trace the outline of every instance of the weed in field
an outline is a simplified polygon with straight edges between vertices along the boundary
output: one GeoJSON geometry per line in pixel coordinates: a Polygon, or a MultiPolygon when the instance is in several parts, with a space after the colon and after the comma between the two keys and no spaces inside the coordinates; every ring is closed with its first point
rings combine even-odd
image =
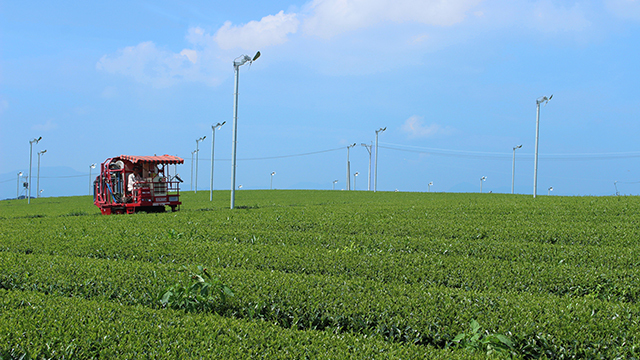
{"type": "Polygon", "coordinates": [[[229,287],[223,284],[220,279],[211,275],[206,268],[202,266],[198,266],[198,273],[191,273],[190,277],[193,282],[187,287],[181,281],[172,286],[163,293],[159,300],[162,306],[178,310],[179,309],[189,312],[220,311],[224,310],[228,303],[228,298],[235,296],[229,287]]]}
{"type": "Polygon", "coordinates": [[[453,344],[458,347],[473,351],[479,351],[486,352],[487,356],[497,352],[509,352],[513,351],[513,343],[507,336],[500,334],[490,334],[482,332],[479,324],[475,319],[470,322],[470,331],[457,335],[453,340],[453,344]]]}

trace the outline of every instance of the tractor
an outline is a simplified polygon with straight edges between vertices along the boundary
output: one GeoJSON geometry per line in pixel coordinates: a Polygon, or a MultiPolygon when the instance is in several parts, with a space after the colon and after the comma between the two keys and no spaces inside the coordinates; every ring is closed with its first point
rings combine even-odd
{"type": "Polygon", "coordinates": [[[164,212],[168,205],[172,211],[178,211],[181,204],[179,197],[179,185],[182,181],[177,173],[172,178],[169,174],[169,165],[184,164],[184,159],[172,155],[153,156],[136,156],[122,155],[118,157],[109,158],[101,164],[100,173],[93,183],[94,204],[99,207],[103,215],[118,214],[132,214],[138,212],[164,212]]]}

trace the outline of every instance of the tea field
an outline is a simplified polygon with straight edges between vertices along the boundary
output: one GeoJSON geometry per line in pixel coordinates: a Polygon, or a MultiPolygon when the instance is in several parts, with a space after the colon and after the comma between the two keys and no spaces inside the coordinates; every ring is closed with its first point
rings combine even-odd
{"type": "Polygon", "coordinates": [[[549,358],[640,359],[640,199],[636,197],[569,197],[492,194],[469,194],[320,191],[236,191],[236,209],[228,210],[229,191],[214,192],[214,202],[209,202],[209,191],[182,193],[182,211],[172,213],[101,216],[89,197],[45,198],[26,201],[0,201],[0,358],[119,358],[418,359],[549,358]]]}

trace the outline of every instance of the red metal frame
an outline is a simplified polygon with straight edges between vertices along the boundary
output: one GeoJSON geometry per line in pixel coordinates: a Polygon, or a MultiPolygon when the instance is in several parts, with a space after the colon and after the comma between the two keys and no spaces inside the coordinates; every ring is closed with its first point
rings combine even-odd
{"type": "Polygon", "coordinates": [[[134,156],[120,155],[122,156],[107,159],[100,167],[101,171],[94,181],[94,204],[99,207],[103,215],[118,214],[131,214],[138,211],[155,212],[164,212],[167,205],[173,211],[177,211],[181,203],[179,199],[179,183],[182,182],[176,175],[172,178],[164,173],[167,165],[185,163],[182,158],[168,155],[158,156],[134,156]]]}

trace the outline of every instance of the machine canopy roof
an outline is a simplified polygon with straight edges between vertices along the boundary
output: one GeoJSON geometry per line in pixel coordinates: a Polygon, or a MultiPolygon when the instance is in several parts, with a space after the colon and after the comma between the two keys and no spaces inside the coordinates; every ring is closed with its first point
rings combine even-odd
{"type": "Polygon", "coordinates": [[[168,155],[165,155],[159,156],[139,156],[121,155],[119,159],[131,161],[133,164],[140,162],[140,163],[163,164],[183,164],[184,160],[180,157],[168,155]]]}

